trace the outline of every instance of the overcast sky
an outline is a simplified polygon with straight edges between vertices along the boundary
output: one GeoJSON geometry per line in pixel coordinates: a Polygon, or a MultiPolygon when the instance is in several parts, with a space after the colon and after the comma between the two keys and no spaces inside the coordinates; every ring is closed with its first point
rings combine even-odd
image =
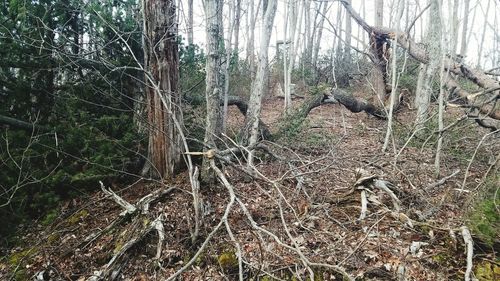
{"type": "MultiPolygon", "coordinates": [[[[479,46],[483,31],[486,30],[485,37],[485,42],[483,46],[481,64],[486,70],[499,65],[493,65],[491,53],[500,46],[494,39],[496,34],[498,42],[500,34],[499,24],[500,18],[500,4],[498,0],[470,0],[469,25],[471,30],[466,59],[469,64],[475,66],[477,62],[479,46]]],[[[327,16],[329,20],[325,20],[323,36],[321,44],[321,53],[332,48],[333,40],[333,30],[330,26],[329,21],[335,26],[337,22],[337,16],[340,3],[331,3],[327,16]]],[[[205,48],[205,24],[202,0],[194,0],[194,42],[205,48]]],[[[285,5],[289,0],[278,0],[278,7],[271,39],[270,54],[273,55],[277,40],[284,40],[284,29],[285,5]]],[[[363,0],[352,0],[352,5],[357,12],[361,14],[370,25],[374,23],[374,0],[365,0],[365,14],[363,15],[361,7],[363,0]]],[[[246,15],[249,0],[241,0],[242,11],[240,33],[240,49],[245,49],[247,39],[246,28],[246,15]]],[[[179,10],[180,32],[185,38],[187,6],[187,0],[181,0],[179,10]]],[[[426,6],[427,1],[411,0],[399,0],[410,6],[409,22],[413,21],[416,10],[426,6]]],[[[390,13],[392,5],[397,5],[398,0],[384,0],[384,26],[393,26],[390,13]]],[[[428,9],[416,23],[415,28],[417,42],[421,41],[421,33],[425,31],[428,9]]],[[[458,51],[460,46],[462,21],[464,13],[463,0],[460,0],[459,15],[459,22],[458,51]]],[[[443,0],[443,13],[449,29],[449,12],[452,0],[443,0]]],[[[224,17],[224,29],[226,35],[231,26],[228,22],[230,17],[225,4],[224,17]]],[[[357,23],[352,21],[352,35],[356,37],[361,36],[366,32],[359,33],[357,23]]],[[[260,27],[260,16],[256,28],[255,42],[257,51],[260,27]]],[[[407,26],[406,14],[400,23],[401,27],[407,26]]],[[[345,18],[345,9],[341,8],[343,19],[345,18]]],[[[311,8],[320,3],[312,1],[311,8]]],[[[352,44],[356,47],[356,40],[352,40],[352,44]]],[[[261,0],[254,0],[255,6],[261,0]]],[[[345,29],[345,19],[341,29],[345,29]]],[[[314,19],[314,11],[310,15],[314,19]]],[[[448,29],[445,34],[450,34],[448,29]]],[[[242,53],[243,58],[246,53],[242,53]]]]}

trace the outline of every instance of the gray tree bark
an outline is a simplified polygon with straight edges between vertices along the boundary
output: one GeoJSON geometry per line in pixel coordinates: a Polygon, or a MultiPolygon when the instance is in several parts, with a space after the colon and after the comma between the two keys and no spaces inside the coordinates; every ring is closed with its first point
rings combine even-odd
{"type": "MultiPolygon", "coordinates": [[[[266,7],[263,25],[262,24],[260,35],[260,45],[258,67],[255,79],[252,86],[252,90],[250,98],[248,111],[245,122],[245,129],[243,139],[248,141],[248,146],[252,146],[259,140],[259,118],[261,110],[262,94],[263,96],[264,88],[265,71],[268,61],[268,51],[272,28],[277,7],[277,0],[269,0],[266,7]]],[[[249,154],[248,163],[249,165],[253,165],[253,154],[252,150],[249,154]]]]}
{"type": "Polygon", "coordinates": [[[441,30],[439,6],[439,0],[430,0],[430,3],[428,27],[425,41],[428,47],[427,50],[429,61],[425,66],[421,66],[421,73],[419,73],[419,78],[417,86],[417,90],[415,100],[415,107],[417,108],[416,125],[416,130],[423,128],[425,122],[428,116],[428,112],[430,104],[430,100],[432,93],[432,80],[438,71],[441,54],[441,30]]]}
{"type": "MultiPolygon", "coordinates": [[[[206,109],[205,134],[204,141],[205,145],[204,152],[216,148],[216,142],[220,133],[221,115],[219,103],[220,96],[223,92],[221,65],[221,59],[223,50],[222,23],[222,18],[223,0],[205,0],[205,14],[206,24],[207,46],[206,71],[206,109]]],[[[203,182],[212,182],[215,178],[213,172],[210,168],[210,159],[204,156],[200,175],[203,182]]]]}

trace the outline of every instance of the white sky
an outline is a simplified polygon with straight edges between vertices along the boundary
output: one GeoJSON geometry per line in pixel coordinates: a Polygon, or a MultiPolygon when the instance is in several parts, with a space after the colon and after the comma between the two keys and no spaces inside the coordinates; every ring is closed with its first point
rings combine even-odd
{"type": "MultiPolygon", "coordinates": [[[[484,30],[486,30],[482,54],[481,64],[484,69],[489,69],[499,65],[500,54],[496,55],[497,64],[493,64],[493,53],[495,49],[497,54],[500,52],[500,31],[499,27],[500,15],[500,1],[494,0],[470,0],[469,15],[470,38],[467,48],[466,62],[474,67],[477,62],[481,38],[484,30]],[[490,6],[487,11],[488,1],[490,6]]],[[[203,0],[194,0],[194,43],[204,47],[206,41],[203,0]]],[[[274,55],[274,50],[276,46],[276,40],[284,40],[284,6],[290,0],[278,0],[278,7],[271,39],[270,56],[274,55]]],[[[361,7],[363,0],[352,0],[352,6],[371,25],[374,21],[374,0],[368,0],[364,1],[366,15],[363,16],[361,7]]],[[[242,11],[239,41],[240,50],[246,49],[246,42],[248,37],[246,33],[246,19],[249,0],[241,0],[242,11]]],[[[327,20],[325,20],[321,48],[321,54],[332,47],[334,34],[327,20]]],[[[180,0],[179,32],[185,37],[187,15],[187,0],[180,0]]],[[[427,5],[427,0],[400,0],[410,7],[409,22],[413,21],[417,7],[423,8],[427,5]]],[[[391,7],[398,4],[398,0],[384,0],[384,26],[391,26],[391,7]]],[[[421,42],[421,34],[426,28],[428,9],[415,24],[416,41],[421,42]]],[[[337,25],[337,15],[340,2],[329,3],[330,7],[327,16],[332,24],[337,25]]],[[[443,12],[448,28],[450,25],[448,16],[451,12],[451,4],[454,0],[443,0],[443,12]]],[[[460,46],[462,21],[464,12],[463,0],[460,0],[459,13],[459,32],[457,48],[458,53],[460,46]]],[[[227,8],[229,2],[235,0],[225,0],[224,13],[224,30],[226,36],[231,25],[227,23],[230,17],[227,8]]],[[[255,33],[255,50],[258,51],[258,43],[261,17],[258,17],[255,33]]],[[[352,20],[352,35],[358,37],[358,24],[352,20]]],[[[406,27],[406,15],[403,15],[403,19],[400,23],[401,27],[406,27]]],[[[320,3],[312,1],[311,9],[320,3]]],[[[345,18],[345,9],[341,8],[343,19],[345,18]]],[[[311,10],[311,18],[314,19],[315,12],[311,10]]],[[[345,19],[342,23],[342,31],[345,27],[345,19]]],[[[356,40],[352,39],[352,44],[356,47],[356,40]]],[[[260,0],[254,0],[255,7],[260,0]]],[[[246,53],[241,53],[240,57],[244,57],[246,53]]],[[[366,31],[361,33],[366,37],[366,31]]],[[[298,0],[301,4],[303,0],[298,0]]],[[[448,29],[446,34],[450,34],[448,29]]]]}

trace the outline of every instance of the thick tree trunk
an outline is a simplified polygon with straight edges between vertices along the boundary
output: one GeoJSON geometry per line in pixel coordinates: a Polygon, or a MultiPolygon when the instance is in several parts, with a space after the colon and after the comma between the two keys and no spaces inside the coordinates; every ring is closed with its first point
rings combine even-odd
{"type": "MultiPolygon", "coordinates": [[[[207,45],[206,74],[206,115],[204,144],[205,143],[204,153],[210,149],[216,148],[216,141],[219,135],[219,131],[221,123],[220,97],[223,92],[221,74],[221,55],[223,38],[222,37],[222,16],[223,0],[205,0],[205,13],[206,23],[207,45]]],[[[209,158],[204,157],[202,165],[201,177],[204,182],[212,182],[215,178],[213,173],[210,168],[209,158]]]]}
{"type": "Polygon", "coordinates": [[[179,61],[177,41],[177,29],[175,1],[169,0],[143,0],[144,26],[144,43],[145,67],[147,71],[146,84],[146,90],[148,120],[150,124],[148,155],[149,160],[152,166],[148,171],[151,176],[157,178],[172,178],[181,165],[182,140],[174,122],[182,123],[181,100],[178,91],[178,69],[179,61]]]}

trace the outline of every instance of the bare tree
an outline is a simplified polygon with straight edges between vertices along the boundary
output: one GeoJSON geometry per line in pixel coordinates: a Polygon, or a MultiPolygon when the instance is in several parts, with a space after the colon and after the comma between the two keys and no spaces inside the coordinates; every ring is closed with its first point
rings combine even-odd
{"type": "Polygon", "coordinates": [[[187,29],[187,33],[188,43],[190,46],[193,45],[193,0],[188,0],[188,16],[187,29]]]}
{"type": "Polygon", "coordinates": [[[241,22],[241,0],[235,0],[236,4],[235,8],[234,23],[234,41],[233,56],[235,59],[236,67],[238,67],[239,46],[239,37],[240,33],[239,33],[241,22]]]}
{"type": "Polygon", "coordinates": [[[470,0],[464,0],[463,19],[462,32],[461,39],[460,56],[465,57],[467,45],[467,36],[468,26],[469,12],[469,8],[470,0]]]}
{"type": "MultiPolygon", "coordinates": [[[[377,96],[381,103],[383,103],[386,97],[386,78],[387,52],[387,47],[384,42],[373,36],[370,36],[370,48],[373,55],[374,66],[371,73],[371,82],[377,96]]],[[[375,26],[380,27],[383,25],[383,8],[384,0],[376,0],[375,5],[375,26]]]]}
{"type": "Polygon", "coordinates": [[[177,39],[177,29],[175,1],[169,0],[143,0],[144,26],[144,62],[147,73],[153,77],[146,79],[146,89],[148,120],[152,127],[149,133],[148,157],[152,165],[149,169],[149,173],[152,177],[163,178],[171,178],[181,165],[182,143],[181,133],[176,129],[175,122],[182,123],[181,101],[178,89],[179,61],[177,39]]]}
{"type": "MultiPolygon", "coordinates": [[[[220,97],[223,92],[222,83],[221,62],[223,37],[222,36],[222,18],[223,0],[205,0],[205,15],[206,23],[207,45],[206,74],[206,115],[204,144],[205,144],[204,152],[207,153],[207,151],[216,147],[216,142],[220,127],[221,119],[221,115],[219,101],[220,97]]],[[[208,157],[204,157],[202,165],[201,177],[204,182],[209,182],[213,181],[214,177],[213,171],[211,171],[208,157]]]]}
{"type": "Polygon", "coordinates": [[[440,19],[439,6],[438,0],[429,0],[430,5],[430,14],[428,18],[428,23],[427,32],[425,40],[428,47],[429,63],[425,64],[421,64],[417,85],[415,101],[415,107],[417,108],[416,127],[417,130],[422,129],[427,118],[430,104],[430,100],[432,93],[432,80],[438,70],[441,51],[441,31],[440,20],[435,19],[440,19]]]}
{"type": "MultiPolygon", "coordinates": [[[[245,122],[244,140],[248,140],[248,145],[253,146],[258,141],[259,135],[259,120],[261,108],[262,97],[264,90],[265,69],[268,63],[268,53],[269,43],[271,35],[273,23],[277,7],[277,0],[269,0],[265,9],[264,20],[260,33],[260,45],[258,66],[255,80],[254,80],[245,122]]],[[[249,166],[253,165],[253,154],[252,150],[249,154],[248,162],[249,166]]]]}
{"type": "Polygon", "coordinates": [[[313,58],[312,62],[312,66],[316,68],[317,66],[318,57],[320,48],[323,30],[324,23],[329,6],[329,2],[320,2],[320,7],[318,7],[318,11],[320,9],[322,4],[322,9],[320,19],[318,26],[318,30],[316,36],[316,41],[314,45],[313,58]]]}
{"type": "MultiPolygon", "coordinates": [[[[491,1],[487,0],[487,4],[488,2],[486,10],[483,10],[484,18],[483,30],[481,39],[480,44],[479,46],[483,46],[485,38],[487,28],[486,28],[488,21],[488,15],[491,1]]],[[[476,68],[480,68],[481,66],[481,61],[483,53],[483,49],[484,48],[480,47],[478,49],[478,54],[476,68]]]]}

